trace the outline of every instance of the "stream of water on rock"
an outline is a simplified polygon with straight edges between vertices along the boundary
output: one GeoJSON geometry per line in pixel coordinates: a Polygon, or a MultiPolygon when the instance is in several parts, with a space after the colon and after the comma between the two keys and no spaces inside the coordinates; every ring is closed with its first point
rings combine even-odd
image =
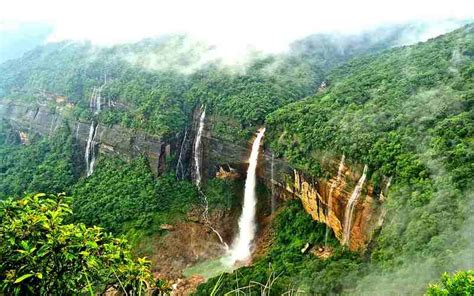
{"type": "Polygon", "coordinates": [[[95,140],[97,125],[94,124],[94,121],[92,121],[91,124],[88,138],[85,151],[86,173],[87,176],[90,176],[93,172],[96,158],[95,147],[96,145],[95,140]]]}
{"type": "Polygon", "coordinates": [[[363,173],[354,189],[348,202],[345,210],[343,236],[343,240],[342,245],[349,245],[350,234],[352,226],[352,222],[354,210],[361,193],[363,185],[364,185],[368,169],[367,165],[364,165],[363,173]]]}
{"type": "Polygon", "coordinates": [[[201,174],[201,149],[202,135],[204,128],[206,112],[205,107],[201,106],[201,112],[198,128],[194,145],[194,156],[195,178],[195,183],[198,188],[200,188],[202,179],[201,174]]]}

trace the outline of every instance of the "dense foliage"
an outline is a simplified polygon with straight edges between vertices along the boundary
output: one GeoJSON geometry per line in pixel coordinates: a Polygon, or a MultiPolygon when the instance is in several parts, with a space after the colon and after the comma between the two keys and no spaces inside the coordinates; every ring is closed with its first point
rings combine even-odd
{"type": "MultiPolygon", "coordinates": [[[[324,166],[328,159],[339,159],[343,153],[351,166],[369,165],[369,182],[374,185],[374,197],[378,195],[382,178],[394,177],[385,206],[387,210],[384,226],[370,245],[365,258],[346,251],[331,237],[332,256],[323,260],[311,252],[301,253],[303,246],[318,247],[323,245],[325,227],[313,221],[297,203],[290,203],[274,220],[274,239],[268,253],[247,267],[211,280],[198,288],[197,295],[209,295],[218,287],[218,295],[248,285],[252,294],[260,294],[261,284],[274,279],[269,293],[274,295],[301,290],[312,295],[349,292],[359,294],[421,293],[441,272],[472,268],[472,238],[465,235],[473,226],[474,124],[474,27],[470,25],[427,42],[373,54],[398,43],[400,31],[355,37],[316,35],[294,43],[287,53],[279,55],[255,55],[242,68],[203,62],[211,49],[182,36],[173,36],[104,48],[85,43],[62,42],[37,48],[19,59],[0,64],[0,99],[46,105],[84,121],[94,119],[106,125],[116,124],[162,136],[174,136],[188,125],[193,108],[205,105],[212,135],[235,144],[244,144],[259,125],[267,124],[265,145],[296,168],[315,177],[327,177],[335,173],[324,166]],[[88,104],[94,89],[102,85],[102,112],[97,112],[88,104]],[[316,89],[326,79],[329,87],[316,89]],[[339,66],[353,56],[359,57],[339,66]]],[[[135,158],[129,164],[114,158],[101,157],[93,175],[79,180],[80,165],[74,161],[75,144],[67,127],[63,127],[43,139],[32,138],[30,145],[19,145],[16,132],[2,121],[0,128],[0,199],[22,196],[24,192],[72,192],[73,216],[61,196],[30,195],[18,201],[1,202],[0,267],[1,287],[6,294],[35,294],[104,292],[109,286],[128,291],[145,289],[143,284],[150,279],[146,261],[132,262],[126,243],[90,226],[98,225],[115,234],[126,234],[134,243],[148,235],[161,233],[160,225],[180,219],[200,199],[197,189],[187,181],[176,181],[176,177],[168,174],[154,178],[144,158],[135,158]]],[[[214,179],[202,186],[211,208],[234,208],[240,204],[234,197],[241,194],[242,183],[214,179]]],[[[444,295],[472,290],[472,273],[457,274],[453,280],[443,276],[443,286],[430,287],[429,295],[444,295]]]]}
{"type": "Polygon", "coordinates": [[[29,145],[19,145],[17,135],[11,135],[11,128],[4,125],[0,131],[0,199],[10,196],[20,197],[24,192],[34,193],[35,192],[62,192],[67,190],[73,183],[77,174],[74,170],[73,165],[73,141],[67,126],[62,127],[51,137],[38,140],[30,139],[33,143],[29,145]]]}
{"type": "Polygon", "coordinates": [[[294,42],[287,53],[277,55],[255,54],[248,57],[243,66],[230,67],[217,59],[209,59],[213,54],[213,48],[185,36],[167,36],[160,38],[143,40],[133,44],[125,44],[108,47],[98,47],[88,43],[63,42],[48,44],[28,52],[18,59],[8,61],[0,65],[0,99],[7,98],[35,103],[55,105],[57,96],[66,97],[66,103],[74,104],[73,115],[83,120],[95,117],[104,124],[118,123],[126,127],[142,129],[158,135],[170,134],[183,129],[192,108],[203,103],[216,115],[225,116],[233,121],[236,126],[229,131],[220,126],[215,127],[223,137],[241,140],[248,135],[247,129],[263,123],[267,114],[288,103],[314,93],[330,70],[353,56],[382,50],[400,42],[406,27],[398,27],[385,34],[374,32],[357,35],[343,35],[335,37],[319,34],[294,42]],[[94,89],[101,87],[102,111],[97,115],[89,108],[94,89]]]}
{"type": "MultiPolygon", "coordinates": [[[[267,117],[267,138],[273,151],[286,158],[296,167],[317,176],[326,176],[328,170],[321,163],[323,157],[339,158],[344,153],[352,162],[368,164],[372,182],[378,185],[383,175],[392,176],[394,181],[385,207],[388,211],[386,222],[374,244],[371,255],[376,271],[361,282],[359,292],[366,291],[373,285],[378,289],[400,286],[400,280],[409,291],[422,291],[424,283],[431,278],[390,276],[390,271],[401,270],[426,270],[425,275],[436,274],[463,265],[473,265],[472,260],[467,262],[463,260],[470,247],[470,239],[463,234],[472,225],[469,219],[472,215],[474,158],[474,110],[473,106],[474,72],[474,27],[471,25],[425,43],[391,50],[376,56],[358,58],[333,71],[330,76],[331,88],[316,95],[280,109],[267,117]],[[417,266],[417,261],[424,262],[417,266]]],[[[375,187],[376,192],[382,188],[375,187]]]]}
{"type": "Polygon", "coordinates": [[[115,238],[108,234],[102,232],[101,228],[96,227],[88,228],[83,224],[64,224],[64,219],[71,214],[71,210],[67,203],[67,199],[64,195],[50,196],[43,194],[25,196],[18,200],[6,200],[0,202],[0,289],[6,295],[63,295],[103,293],[110,288],[126,295],[132,293],[143,293],[151,288],[152,276],[149,270],[149,262],[144,259],[132,260],[129,248],[125,240],[115,238]]]}
{"type": "MultiPolygon", "coordinates": [[[[115,105],[114,112],[108,111],[101,113],[99,118],[102,122],[110,124],[119,123],[127,127],[135,128],[139,127],[155,134],[162,135],[182,127],[191,106],[186,104],[183,93],[188,80],[183,75],[166,69],[154,73],[136,64],[127,61],[139,50],[147,46],[146,41],[131,48],[125,47],[97,48],[87,43],[82,44],[63,42],[40,47],[27,53],[21,59],[9,61],[0,66],[0,97],[6,96],[24,100],[37,101],[53,104],[52,98],[58,95],[66,96],[69,103],[75,104],[74,113],[77,118],[90,119],[94,114],[89,108],[89,101],[94,89],[103,85],[102,98],[104,106],[115,105]]],[[[160,48],[162,42],[156,41],[155,49],[160,48]]]]}
{"type": "Polygon", "coordinates": [[[446,273],[444,273],[441,280],[441,284],[435,284],[430,286],[426,294],[428,296],[437,296],[460,295],[474,295],[474,270],[468,270],[470,271],[458,272],[450,276],[446,273]]]}
{"type": "Polygon", "coordinates": [[[131,236],[135,235],[137,231],[152,234],[160,231],[159,226],[164,223],[168,223],[183,217],[193,204],[199,202],[198,194],[196,189],[189,181],[177,181],[173,175],[166,175],[155,179],[151,172],[148,164],[144,158],[137,158],[130,163],[126,163],[117,159],[102,158],[91,176],[78,182],[73,189],[73,206],[75,220],[91,225],[99,225],[115,233],[127,233],[131,236]]]}

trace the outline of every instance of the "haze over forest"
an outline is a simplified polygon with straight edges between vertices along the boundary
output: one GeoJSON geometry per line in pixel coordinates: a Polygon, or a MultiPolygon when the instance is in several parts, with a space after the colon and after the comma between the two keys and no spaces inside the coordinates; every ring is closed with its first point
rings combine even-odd
{"type": "Polygon", "coordinates": [[[474,1],[259,1],[90,1],[4,1],[0,15],[0,295],[474,295],[474,1]]]}

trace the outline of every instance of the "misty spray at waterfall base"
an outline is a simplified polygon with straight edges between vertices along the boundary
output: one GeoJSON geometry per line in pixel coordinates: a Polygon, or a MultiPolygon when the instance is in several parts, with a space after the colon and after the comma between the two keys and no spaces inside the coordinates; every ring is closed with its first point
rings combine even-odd
{"type": "Polygon", "coordinates": [[[257,201],[256,190],[257,180],[256,176],[260,147],[265,131],[263,127],[258,133],[253,143],[251,153],[249,159],[249,163],[245,185],[245,189],[241,215],[238,224],[238,232],[230,248],[226,249],[226,255],[223,257],[199,263],[187,269],[184,273],[187,277],[194,274],[198,274],[207,278],[219,275],[223,272],[230,272],[237,268],[242,264],[248,264],[251,258],[252,248],[256,232],[256,211],[257,201]]]}

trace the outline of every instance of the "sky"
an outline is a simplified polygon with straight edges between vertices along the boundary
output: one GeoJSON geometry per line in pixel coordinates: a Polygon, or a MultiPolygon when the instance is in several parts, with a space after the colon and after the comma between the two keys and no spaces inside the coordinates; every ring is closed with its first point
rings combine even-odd
{"type": "Polygon", "coordinates": [[[0,0],[0,30],[8,30],[22,23],[29,22],[47,23],[52,26],[53,30],[47,41],[57,41],[66,39],[81,40],[86,39],[98,44],[112,44],[137,41],[145,37],[151,37],[171,33],[185,33],[213,44],[228,52],[239,52],[250,48],[268,52],[283,51],[290,42],[313,33],[338,31],[351,33],[370,28],[380,24],[399,23],[416,20],[459,19],[474,18],[474,0],[426,1],[422,0],[372,1],[365,0],[353,1],[331,0],[320,1],[316,0],[311,1],[293,0],[286,1],[248,0],[219,0],[179,0],[163,1],[131,0],[127,1],[115,0],[0,0]]]}

